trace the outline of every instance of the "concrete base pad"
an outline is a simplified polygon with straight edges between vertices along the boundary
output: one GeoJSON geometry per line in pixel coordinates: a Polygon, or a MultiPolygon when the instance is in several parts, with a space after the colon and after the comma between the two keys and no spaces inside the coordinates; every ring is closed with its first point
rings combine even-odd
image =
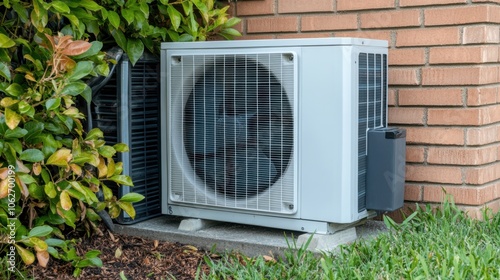
{"type": "Polygon", "coordinates": [[[188,219],[183,219],[180,223],[179,227],[177,228],[181,231],[188,231],[192,232],[201,230],[206,229],[213,226],[217,224],[219,222],[201,219],[196,219],[190,218],[188,219]]]}
{"type": "MultiPolygon", "coordinates": [[[[248,256],[265,255],[282,255],[287,248],[295,242],[300,243],[294,238],[299,238],[301,242],[308,239],[309,235],[303,233],[262,227],[238,224],[219,222],[213,224],[209,223],[210,227],[202,227],[198,230],[194,231],[184,231],[179,229],[179,226],[182,222],[183,218],[170,216],[162,216],[130,225],[125,225],[115,224],[115,229],[117,233],[147,238],[153,240],[158,240],[188,244],[208,250],[215,247],[218,252],[229,251],[238,251],[248,256]]],[[[352,241],[353,231],[356,232],[357,239],[362,239],[371,238],[387,230],[383,222],[369,220],[364,224],[330,235],[314,236],[308,249],[317,251],[324,250],[329,250],[338,244],[352,241]]],[[[202,220],[199,225],[203,225],[202,220]]]]}
{"type": "Polygon", "coordinates": [[[305,244],[310,240],[307,248],[312,251],[318,252],[327,251],[334,251],[338,246],[349,243],[353,242],[357,239],[356,228],[352,227],[330,234],[307,234],[309,233],[299,235],[297,241],[297,247],[301,247],[305,244]]]}

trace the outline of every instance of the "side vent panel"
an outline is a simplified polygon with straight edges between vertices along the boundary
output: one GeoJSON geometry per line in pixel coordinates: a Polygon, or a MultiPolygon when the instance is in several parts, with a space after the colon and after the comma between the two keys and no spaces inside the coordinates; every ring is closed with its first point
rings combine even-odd
{"type": "Polygon", "coordinates": [[[118,198],[130,192],[134,192],[144,195],[146,199],[134,204],[137,216],[134,220],[125,213],[120,214],[118,222],[125,224],[135,223],[161,214],[161,208],[160,154],[160,86],[159,69],[160,63],[159,59],[151,55],[144,55],[133,67],[126,56],[120,61],[115,72],[108,83],[101,90],[94,94],[93,101],[93,127],[99,127],[104,133],[106,142],[111,145],[121,142],[129,145],[129,153],[120,153],[117,159],[123,162],[123,174],[130,175],[134,183],[134,187],[120,186],[109,186],[118,198]]]}

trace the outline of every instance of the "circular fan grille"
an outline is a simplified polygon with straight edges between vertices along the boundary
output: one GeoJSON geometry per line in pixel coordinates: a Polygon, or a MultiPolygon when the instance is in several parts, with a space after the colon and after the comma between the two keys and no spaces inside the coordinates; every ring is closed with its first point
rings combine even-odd
{"type": "Polygon", "coordinates": [[[184,144],[191,165],[196,174],[205,184],[209,188],[227,197],[237,198],[254,196],[272,186],[284,173],[291,159],[293,147],[293,118],[290,102],[282,86],[271,72],[263,65],[251,59],[243,57],[233,57],[235,58],[214,60],[197,79],[184,108],[184,144]]]}

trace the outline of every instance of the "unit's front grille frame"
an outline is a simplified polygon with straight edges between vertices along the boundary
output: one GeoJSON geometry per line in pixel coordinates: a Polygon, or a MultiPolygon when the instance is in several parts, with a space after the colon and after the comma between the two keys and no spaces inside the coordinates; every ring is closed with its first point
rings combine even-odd
{"type": "MultiPolygon", "coordinates": [[[[184,110],[190,104],[190,98],[198,89],[200,81],[219,80],[221,75],[225,78],[220,82],[225,91],[227,87],[233,87],[235,101],[241,95],[244,101],[233,106],[237,107],[244,103],[246,113],[253,104],[248,101],[253,90],[259,91],[260,83],[258,79],[265,80],[259,73],[261,67],[267,71],[269,86],[266,92],[270,95],[276,90],[286,99],[292,115],[290,121],[294,122],[297,74],[297,66],[294,60],[295,54],[290,52],[278,52],[276,53],[236,54],[195,54],[175,55],[169,58],[169,84],[167,88],[168,110],[167,121],[169,128],[168,161],[168,189],[170,201],[174,203],[189,204],[201,206],[229,208],[250,211],[289,214],[296,212],[297,191],[295,180],[295,151],[294,138],[296,133],[294,124],[290,125],[292,139],[287,139],[291,146],[291,154],[288,164],[284,166],[282,176],[273,181],[268,187],[253,193],[245,192],[230,195],[208,185],[208,181],[195,170],[197,157],[191,156],[193,150],[197,151],[197,144],[186,144],[188,140],[184,139],[191,128],[185,125],[187,116],[184,110]],[[246,82],[250,86],[241,87],[237,80],[240,76],[238,68],[242,66],[246,82]],[[273,78],[281,86],[270,85],[273,78]],[[247,81],[254,78],[255,86],[247,81]],[[207,73],[212,73],[213,77],[206,77],[207,73]],[[230,61],[234,61],[235,65],[230,66],[230,61]],[[247,61],[241,65],[240,61],[247,61]],[[253,63],[258,66],[253,67],[253,63]]],[[[213,140],[204,138],[203,149],[214,149],[211,141],[225,141],[230,138],[237,139],[236,133],[233,138],[225,136],[220,137],[214,132],[212,136],[218,137],[222,140],[213,140]]],[[[249,145],[245,143],[242,157],[248,169],[249,163],[249,145]]],[[[209,87],[213,92],[215,100],[216,91],[214,83],[207,82],[203,87],[209,87]]],[[[222,171],[225,176],[227,168],[225,160],[221,169],[214,168],[215,172],[222,171]]],[[[222,191],[227,188],[224,176],[217,182],[223,182],[222,191]]],[[[256,157],[257,175],[259,171],[260,154],[256,157]]],[[[245,127],[244,136],[245,142],[249,138],[247,128],[245,127]]],[[[225,129],[227,124],[226,115],[221,119],[225,129]]],[[[207,114],[213,110],[210,105],[208,109],[204,108],[203,112],[207,114]]],[[[230,94],[224,92],[222,96],[224,102],[230,94]]],[[[258,111],[263,105],[255,105],[258,111]]],[[[242,122],[247,125],[251,120],[246,120],[242,122]]],[[[228,145],[224,144],[224,155],[228,145]]],[[[251,178],[260,176],[245,176],[251,178]]],[[[230,115],[236,117],[236,113],[230,115]]],[[[249,189],[245,183],[245,188],[249,189]]]]}

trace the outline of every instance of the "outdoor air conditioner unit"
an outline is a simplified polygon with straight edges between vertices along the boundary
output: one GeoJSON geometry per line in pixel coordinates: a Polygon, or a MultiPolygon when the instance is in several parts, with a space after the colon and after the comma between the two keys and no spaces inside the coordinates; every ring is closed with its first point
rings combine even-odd
{"type": "Polygon", "coordinates": [[[166,214],[318,233],[334,232],[339,224],[352,224],[370,215],[366,207],[367,140],[368,129],[387,127],[387,41],[350,38],[324,38],[320,39],[306,39],[163,43],[161,55],[162,68],[161,113],[162,137],[162,185],[163,191],[162,212],[166,214]]]}
{"type": "MultiPolygon", "coordinates": [[[[128,175],[132,178],[135,187],[108,185],[118,198],[130,192],[135,192],[146,196],[143,200],[133,205],[136,211],[136,218],[132,219],[124,210],[116,220],[120,223],[125,224],[135,223],[150,218],[161,215],[161,198],[160,161],[159,157],[160,151],[160,130],[159,126],[160,112],[160,91],[159,58],[145,52],[133,67],[126,54],[118,55],[115,59],[119,60],[109,77],[108,81],[93,94],[92,103],[90,107],[92,127],[100,128],[103,132],[107,144],[126,143],[129,148],[129,152],[118,154],[117,160],[123,162],[123,174],[128,175]]],[[[112,54],[119,53],[113,49],[112,54]]]]}

